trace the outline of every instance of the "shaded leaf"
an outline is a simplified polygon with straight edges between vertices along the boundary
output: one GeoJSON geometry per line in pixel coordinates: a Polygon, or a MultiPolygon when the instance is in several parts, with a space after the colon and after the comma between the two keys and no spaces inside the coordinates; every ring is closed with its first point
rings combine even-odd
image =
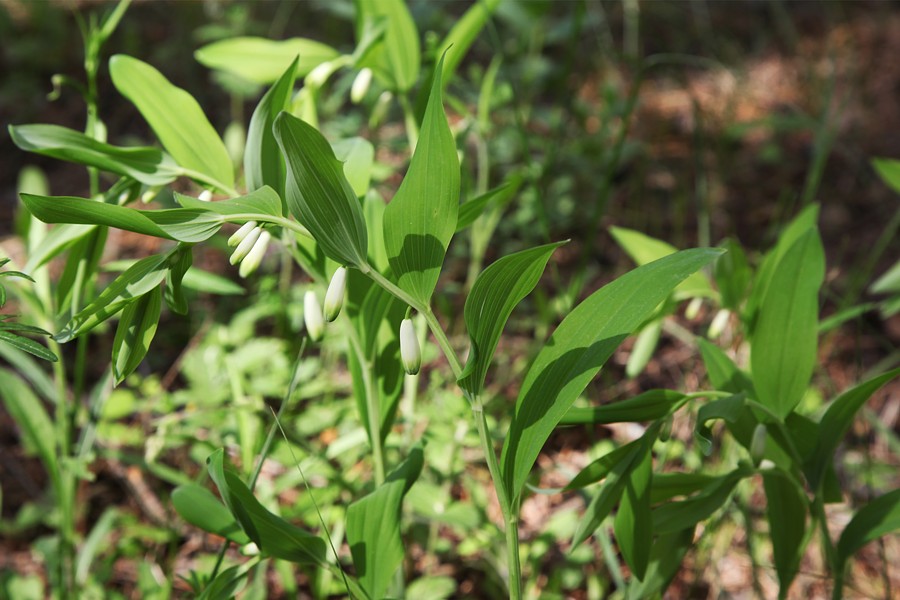
{"type": "Polygon", "coordinates": [[[442,55],[447,51],[447,59],[444,63],[442,77],[445,87],[452,78],[459,64],[465,56],[470,47],[484,27],[491,15],[499,5],[501,0],[480,0],[470,6],[466,11],[454,24],[436,51],[436,55],[442,55]]]}
{"type": "Polygon", "coordinates": [[[7,411],[19,428],[23,445],[28,449],[36,453],[42,462],[55,487],[59,492],[59,468],[56,451],[56,432],[52,422],[41,402],[26,383],[14,373],[6,369],[0,368],[0,393],[7,411]]]}
{"type": "Polygon", "coordinates": [[[873,500],[856,512],[854,516],[842,532],[837,545],[837,562],[842,567],[860,549],[866,544],[884,535],[900,529],[900,488],[884,494],[873,500]]]}
{"type": "Polygon", "coordinates": [[[497,260],[479,275],[466,299],[464,317],[471,344],[470,354],[465,368],[459,378],[459,385],[471,395],[476,397],[481,392],[490,363],[506,323],[516,305],[530,293],[538,282],[551,255],[563,243],[553,243],[515,253],[497,260]]]}
{"type": "Polygon", "coordinates": [[[769,536],[772,542],[775,566],[779,581],[779,598],[785,598],[791,583],[796,575],[805,549],[804,539],[807,508],[807,501],[804,491],[786,473],[776,472],[764,472],[763,480],[767,501],[766,513],[769,526],[769,536]]]}
{"type": "Polygon", "coordinates": [[[146,355],[157,329],[161,308],[161,288],[157,286],[147,293],[127,303],[120,318],[113,343],[112,356],[112,366],[114,378],[117,385],[136,369],[146,355]]]}
{"type": "Polygon", "coordinates": [[[743,478],[753,474],[753,470],[748,467],[739,467],[738,469],[718,478],[709,484],[697,495],[685,500],[662,505],[653,511],[653,532],[659,534],[674,533],[693,526],[712,515],[718,509],[725,504],[737,483],[743,478]]]}
{"type": "Polygon", "coordinates": [[[872,158],[871,163],[878,174],[887,185],[896,192],[900,194],[900,160],[885,158],[872,158]]]}
{"type": "Polygon", "coordinates": [[[172,492],[171,499],[176,512],[186,521],[204,531],[218,535],[240,545],[248,544],[250,540],[229,511],[215,496],[212,492],[201,486],[195,484],[181,485],[172,492]]]}
{"type": "Polygon", "coordinates": [[[733,239],[729,239],[722,245],[728,251],[715,262],[714,275],[719,292],[722,307],[738,313],[746,294],[752,277],[752,273],[743,250],[739,243],[733,239]]]}
{"type": "Polygon", "coordinates": [[[276,119],[274,127],[275,136],[285,158],[287,169],[286,200],[291,214],[308,229],[326,255],[341,264],[362,267],[366,264],[367,233],[360,203],[344,175],[342,163],[337,160],[330,145],[318,131],[303,121],[284,112],[276,119]]]}
{"type": "Polygon", "coordinates": [[[626,563],[638,579],[644,579],[648,565],[653,535],[650,505],[650,492],[652,477],[652,456],[647,443],[647,448],[637,460],[626,478],[620,504],[614,520],[614,531],[619,548],[626,563]]]}
{"type": "Polygon", "coordinates": [[[631,398],[595,407],[572,407],[560,421],[560,425],[581,424],[604,424],[626,422],[635,422],[656,420],[665,416],[679,403],[687,396],[671,390],[659,389],[648,391],[631,398]]]}
{"type": "Polygon", "coordinates": [[[679,570],[683,559],[688,550],[693,546],[694,527],[688,527],[677,532],[657,536],[652,546],[645,576],[642,580],[632,579],[629,583],[626,599],[631,600],[643,600],[656,597],[658,593],[666,589],[679,570]]]}
{"type": "Polygon", "coordinates": [[[385,27],[381,41],[373,44],[371,48],[357,64],[358,68],[369,67],[384,84],[393,91],[406,92],[416,83],[419,75],[421,59],[417,28],[404,0],[357,0],[357,36],[361,37],[366,22],[384,19],[385,27]]]}
{"type": "Polygon", "coordinates": [[[189,307],[183,291],[182,283],[185,275],[192,265],[192,251],[190,246],[182,246],[173,257],[172,264],[166,276],[166,281],[164,298],[167,304],[172,311],[182,315],[187,314],[189,307]]]}

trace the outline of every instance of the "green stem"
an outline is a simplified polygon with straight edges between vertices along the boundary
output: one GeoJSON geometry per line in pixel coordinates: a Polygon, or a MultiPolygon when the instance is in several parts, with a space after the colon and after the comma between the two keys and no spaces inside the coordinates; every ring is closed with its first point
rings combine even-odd
{"type": "Polygon", "coordinates": [[[418,124],[406,93],[398,93],[398,97],[404,116],[404,122],[406,131],[411,154],[415,152],[419,131],[418,124]]]}

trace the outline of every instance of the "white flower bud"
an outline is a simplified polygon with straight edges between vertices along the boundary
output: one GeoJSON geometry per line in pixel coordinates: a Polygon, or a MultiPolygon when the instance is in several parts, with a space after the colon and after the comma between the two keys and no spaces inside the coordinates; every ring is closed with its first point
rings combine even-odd
{"type": "Polygon", "coordinates": [[[308,73],[305,79],[305,84],[310,87],[317,88],[321,88],[335,70],[334,65],[330,62],[324,62],[315,67],[313,70],[308,73]]]}
{"type": "Polygon", "coordinates": [[[765,425],[761,423],[756,426],[753,432],[750,447],[750,455],[754,465],[759,466],[763,458],[766,446],[767,433],[767,429],[765,425]]]}
{"type": "Polygon", "coordinates": [[[211,201],[213,196],[211,191],[207,189],[201,192],[198,196],[198,200],[205,202],[209,202],[211,201]]]}
{"type": "Polygon", "coordinates": [[[407,374],[414,375],[418,373],[421,365],[421,352],[417,336],[411,319],[405,319],[401,321],[399,337],[400,345],[401,360],[404,369],[407,374]]]}
{"type": "Polygon", "coordinates": [[[713,339],[718,337],[724,330],[728,322],[730,314],[729,310],[725,309],[721,309],[715,316],[709,327],[707,334],[709,338],[713,339]]]}
{"type": "Polygon", "coordinates": [[[261,234],[263,230],[259,227],[254,227],[250,232],[243,237],[229,259],[230,264],[234,265],[241,261],[251,250],[261,234]]]}
{"type": "Polygon", "coordinates": [[[307,332],[312,341],[319,341],[323,336],[325,324],[322,311],[314,291],[309,290],[305,293],[304,300],[304,320],[307,332]]]}
{"type": "Polygon", "coordinates": [[[337,318],[342,308],[346,289],[347,269],[344,267],[339,267],[334,273],[326,292],[324,303],[324,317],[327,322],[332,322],[337,318]]]}
{"type": "Polygon", "coordinates": [[[141,197],[141,202],[145,204],[149,203],[155,199],[160,190],[159,186],[154,188],[151,188],[144,192],[141,197]]]}
{"type": "Polygon", "coordinates": [[[693,320],[697,318],[698,314],[703,302],[703,299],[699,297],[694,297],[690,302],[687,307],[685,311],[685,317],[689,320],[693,320]]]}
{"type": "Polygon", "coordinates": [[[257,221],[249,221],[244,224],[228,239],[227,244],[230,247],[236,247],[257,225],[257,221]]]}
{"type": "Polygon", "coordinates": [[[259,267],[264,256],[268,245],[272,235],[267,231],[262,232],[250,251],[242,261],[239,270],[240,277],[245,278],[259,267]]]}
{"type": "Polygon", "coordinates": [[[359,71],[351,86],[350,98],[352,103],[359,104],[365,96],[371,84],[373,73],[370,68],[364,68],[359,71]]]}

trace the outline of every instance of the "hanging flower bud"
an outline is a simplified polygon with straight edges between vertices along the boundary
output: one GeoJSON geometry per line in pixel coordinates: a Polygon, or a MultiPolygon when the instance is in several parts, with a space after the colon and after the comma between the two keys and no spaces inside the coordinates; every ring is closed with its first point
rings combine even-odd
{"type": "Polygon", "coordinates": [[[264,256],[271,237],[270,233],[264,230],[247,255],[242,261],[239,270],[240,277],[245,278],[259,267],[264,256]]]}
{"type": "Polygon", "coordinates": [[[352,103],[359,104],[365,96],[371,84],[373,73],[370,68],[364,68],[359,71],[351,86],[350,98],[352,103]]]}
{"type": "Polygon", "coordinates": [[[304,300],[304,320],[307,332],[311,340],[315,342],[320,340],[323,336],[325,324],[322,311],[314,291],[309,290],[305,293],[304,300]]]}
{"type": "Polygon", "coordinates": [[[709,327],[707,334],[709,338],[714,339],[718,337],[724,330],[728,322],[730,312],[726,309],[721,309],[714,317],[709,327]]]}
{"type": "Polygon", "coordinates": [[[259,227],[254,227],[239,243],[229,259],[230,264],[234,265],[241,261],[245,257],[246,257],[257,241],[262,233],[262,229],[259,227]]]}
{"type": "Polygon", "coordinates": [[[336,69],[335,65],[331,61],[327,62],[324,62],[318,65],[307,74],[305,81],[305,85],[315,88],[321,88],[336,69]]]}
{"type": "Polygon", "coordinates": [[[418,340],[413,325],[412,320],[407,318],[402,321],[400,327],[400,346],[401,360],[404,369],[407,374],[414,375],[418,373],[421,365],[421,352],[418,340]]]}
{"type": "Polygon", "coordinates": [[[324,303],[324,317],[327,322],[333,322],[338,316],[342,308],[346,289],[347,269],[344,267],[339,267],[333,275],[326,292],[324,303]]]}
{"type": "Polygon", "coordinates": [[[753,432],[750,447],[750,451],[751,459],[754,465],[758,467],[761,462],[766,448],[767,429],[765,425],[761,423],[756,426],[753,432]]]}
{"type": "Polygon", "coordinates": [[[249,221],[244,224],[228,239],[227,244],[230,247],[236,247],[257,225],[257,221],[249,221]]]}
{"type": "Polygon", "coordinates": [[[211,201],[213,196],[211,191],[207,189],[201,192],[198,196],[198,200],[205,202],[209,202],[211,201]]]}

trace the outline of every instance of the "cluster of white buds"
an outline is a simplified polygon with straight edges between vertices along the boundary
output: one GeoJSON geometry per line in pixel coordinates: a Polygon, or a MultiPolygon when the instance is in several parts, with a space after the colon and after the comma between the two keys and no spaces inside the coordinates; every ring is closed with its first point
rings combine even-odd
{"type": "Polygon", "coordinates": [[[401,360],[405,372],[410,375],[415,375],[419,372],[421,364],[421,351],[417,336],[411,319],[406,318],[401,321],[399,337],[401,360]]]}
{"type": "Polygon", "coordinates": [[[229,260],[230,264],[234,265],[240,262],[239,275],[244,279],[258,268],[264,256],[271,237],[270,233],[259,227],[255,221],[250,221],[241,226],[228,240],[228,246],[236,247],[229,260]]]}

